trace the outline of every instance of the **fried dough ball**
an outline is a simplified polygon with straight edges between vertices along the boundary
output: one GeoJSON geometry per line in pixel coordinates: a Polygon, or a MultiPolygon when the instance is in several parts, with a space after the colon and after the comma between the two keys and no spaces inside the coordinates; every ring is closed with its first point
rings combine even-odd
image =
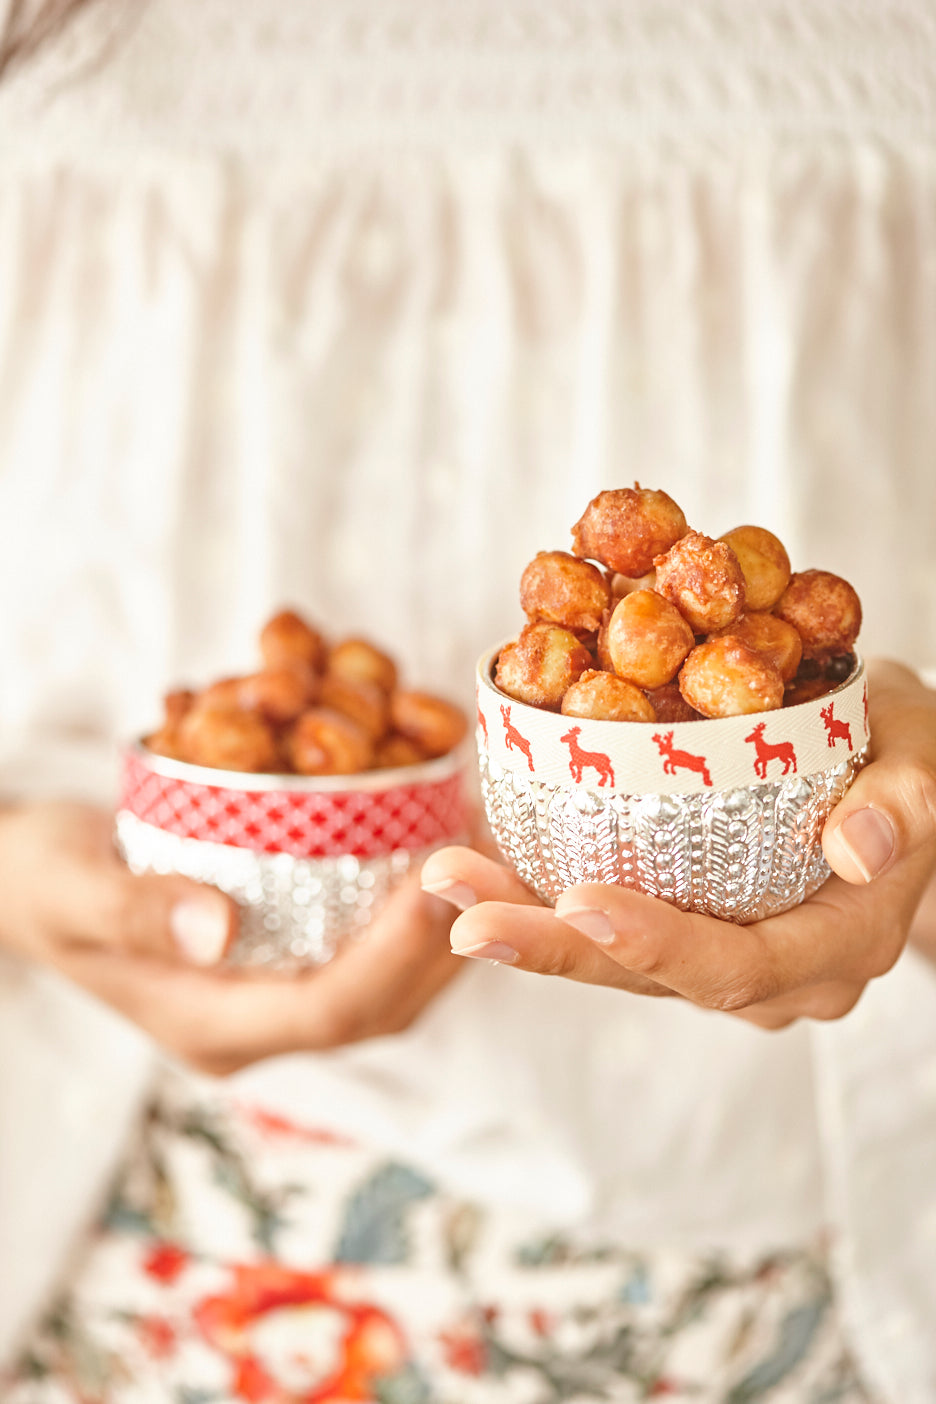
{"type": "Polygon", "coordinates": [[[712,718],[747,714],[775,709],[783,705],[784,685],[778,669],[763,655],[735,636],[729,634],[709,640],[696,647],[688,657],[679,675],[679,688],[685,700],[705,717],[712,718]]]}
{"type": "Polygon", "coordinates": [[[378,743],[373,761],[376,768],[395,768],[417,764],[426,760],[427,756],[413,740],[396,732],[391,732],[378,743]]]}
{"type": "Polygon", "coordinates": [[[740,617],[744,607],[745,592],[744,579],[739,562],[730,547],[698,532],[689,531],[664,555],[656,557],[657,591],[677,608],[698,635],[724,629],[740,617]]]}
{"type": "Polygon", "coordinates": [[[815,569],[795,574],[775,607],[775,614],[795,628],[802,638],[804,659],[822,660],[850,653],[860,630],[862,613],[859,597],[851,585],[841,577],[825,571],[815,569]]]}
{"type": "Polygon", "coordinates": [[[600,720],[645,722],[657,720],[654,710],[643,691],[611,673],[587,669],[568,690],[562,700],[561,711],[563,715],[600,720]]]}
{"type": "Polygon", "coordinates": [[[298,664],[269,668],[240,680],[237,694],[240,707],[245,710],[258,712],[274,725],[285,725],[291,722],[316,701],[319,688],[319,677],[309,665],[298,664]]]}
{"type": "Polygon", "coordinates": [[[520,601],[522,609],[530,621],[553,623],[575,632],[595,632],[599,628],[602,615],[611,600],[608,582],[596,566],[573,555],[560,551],[542,551],[525,567],[520,584],[520,601]]]}
{"type": "Polygon", "coordinates": [[[216,711],[241,709],[240,690],[243,678],[233,677],[220,680],[210,685],[197,694],[192,704],[192,710],[201,710],[216,711]]]}
{"type": "Polygon", "coordinates": [[[656,583],[656,571],[652,569],[641,576],[633,577],[609,570],[604,573],[610,590],[612,605],[627,594],[640,589],[655,589],[656,583]]]}
{"type": "Polygon", "coordinates": [[[743,616],[722,633],[731,633],[768,658],[778,668],[785,683],[794,678],[802,658],[802,642],[797,631],[783,620],[772,614],[763,612],[744,613],[743,616]]]}
{"type": "Polygon", "coordinates": [[[397,669],[392,659],[367,641],[359,638],[348,638],[340,642],[329,651],[327,669],[332,675],[341,677],[353,683],[377,684],[386,694],[392,692],[397,683],[397,669]]]}
{"type": "Polygon", "coordinates": [[[640,590],[624,596],[615,607],[607,627],[607,648],[614,671],[620,677],[637,687],[650,690],[658,688],[672,680],[696,643],[690,626],[674,606],[654,591],[640,590]]]}
{"type": "Polygon", "coordinates": [[[678,681],[674,680],[646,694],[654,710],[656,720],[660,722],[671,723],[700,720],[702,715],[687,703],[680,692],[678,681]]]}
{"type": "Polygon", "coordinates": [[[296,720],[285,739],[285,749],[294,770],[302,775],[328,775],[355,774],[372,766],[374,754],[372,742],[362,728],[345,715],[324,707],[316,707],[307,711],[296,720]]]}
{"type": "Polygon", "coordinates": [[[187,713],[179,728],[179,740],[184,759],[194,764],[234,771],[257,773],[275,771],[280,767],[280,759],[273,731],[263,717],[253,712],[197,706],[187,713]]]}
{"type": "Polygon", "coordinates": [[[745,585],[745,609],[753,612],[770,610],[781,596],[790,580],[791,568],[788,554],[779,539],[766,529],[744,524],[724,534],[718,539],[733,550],[741,567],[745,585]]]}
{"type": "Polygon", "coordinates": [[[260,636],[260,650],[265,667],[269,669],[301,663],[319,672],[323,666],[326,648],[322,635],[293,611],[282,611],[271,618],[262,629],[260,636]]]}
{"type": "Polygon", "coordinates": [[[636,483],[634,487],[600,492],[589,504],[583,515],[573,528],[573,554],[597,560],[614,572],[631,577],[640,577],[652,568],[656,556],[665,552],[686,532],[687,526],[683,512],[665,492],[640,488],[636,483]]]}
{"type": "Polygon", "coordinates": [[[340,675],[328,672],[322,677],[319,698],[320,704],[349,717],[359,725],[374,742],[383,737],[389,726],[390,703],[386,692],[374,682],[354,681],[340,675]]]}
{"type": "Polygon", "coordinates": [[[506,645],[499,654],[495,674],[495,682],[499,689],[514,699],[545,709],[558,710],[568,689],[594,662],[586,647],[570,632],[558,626],[544,623],[526,624],[517,640],[506,645]]]}
{"type": "Polygon", "coordinates": [[[452,750],[466,735],[468,728],[467,720],[462,710],[453,704],[427,693],[410,690],[398,690],[391,695],[390,708],[392,725],[396,731],[417,745],[427,758],[441,756],[452,750]]]}

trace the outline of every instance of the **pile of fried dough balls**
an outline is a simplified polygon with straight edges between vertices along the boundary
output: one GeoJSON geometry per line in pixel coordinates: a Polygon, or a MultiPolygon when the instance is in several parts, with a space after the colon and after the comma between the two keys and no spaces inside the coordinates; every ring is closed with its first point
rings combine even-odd
{"type": "Polygon", "coordinates": [[[684,513],[664,491],[634,487],[599,492],[574,527],[572,552],[542,551],[523,570],[520,603],[529,621],[517,639],[501,649],[494,678],[500,691],[523,703],[577,717],[605,720],[675,722],[762,712],[811,700],[837,687],[854,669],[853,647],[861,625],[861,604],[853,587],[841,577],[816,568],[793,574],[784,545],[768,529],[739,525],[716,540],[688,528],[684,513]]]}
{"type": "Polygon", "coordinates": [[[464,713],[454,704],[426,693],[399,688],[394,659],[362,638],[347,638],[330,646],[318,630],[293,611],[282,611],[269,620],[260,634],[261,670],[247,676],[223,679],[198,692],[180,689],[165,696],[165,717],[159,730],[144,740],[150,752],[202,766],[251,773],[291,773],[310,776],[340,775],[412,765],[446,754],[462,740],[468,728],[464,713]]]}

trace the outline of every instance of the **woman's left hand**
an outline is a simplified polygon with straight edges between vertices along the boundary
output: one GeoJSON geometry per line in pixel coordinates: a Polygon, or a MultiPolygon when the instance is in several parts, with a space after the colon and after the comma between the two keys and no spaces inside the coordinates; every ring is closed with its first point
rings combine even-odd
{"type": "Polygon", "coordinates": [[[780,1028],[800,1017],[835,1020],[853,1008],[866,984],[892,967],[909,937],[916,912],[936,872],[936,696],[908,668],[889,662],[871,666],[869,691],[873,757],[829,818],[823,833],[823,849],[834,874],[812,898],[790,912],[745,926],[681,911],[656,898],[611,885],[585,884],[564,891],[553,910],[543,906],[509,869],[469,849],[449,848],[430,856],[423,868],[423,887],[463,909],[451,931],[452,950],[459,954],[514,965],[521,969],[660,996],[681,996],[705,1008],[728,1012],[767,1028],[780,1028]]]}

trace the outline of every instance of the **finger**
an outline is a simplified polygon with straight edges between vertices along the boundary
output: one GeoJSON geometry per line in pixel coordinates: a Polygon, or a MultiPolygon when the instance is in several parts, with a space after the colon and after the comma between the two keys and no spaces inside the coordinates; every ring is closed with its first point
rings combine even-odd
{"type": "Polygon", "coordinates": [[[833,870],[848,883],[867,884],[924,849],[936,863],[936,695],[925,687],[915,673],[899,664],[884,661],[869,668],[869,706],[873,760],[858,776],[825,825],[822,841],[826,858],[833,870]]]}
{"type": "Polygon", "coordinates": [[[459,969],[448,947],[448,933],[454,914],[451,908],[421,894],[414,883],[395,895],[363,940],[352,942],[329,965],[289,978],[191,970],[146,957],[131,958],[105,950],[71,950],[61,964],[65,972],[150,1033],[158,1042],[201,1070],[221,1076],[265,1057],[296,1051],[319,1051],[405,1028],[459,969]]]}
{"type": "Polygon", "coordinates": [[[669,996],[673,992],[626,969],[579,932],[557,920],[554,913],[541,905],[521,905],[508,901],[486,901],[468,909],[456,920],[451,932],[452,951],[457,955],[511,965],[532,973],[565,977],[584,983],[604,985],[636,993],[669,996]]]}
{"type": "Polygon", "coordinates": [[[423,890],[442,898],[462,911],[481,902],[515,903],[526,906],[543,907],[542,902],[521,880],[511,868],[468,847],[454,846],[438,850],[428,857],[422,867],[421,880],[423,890]]]}

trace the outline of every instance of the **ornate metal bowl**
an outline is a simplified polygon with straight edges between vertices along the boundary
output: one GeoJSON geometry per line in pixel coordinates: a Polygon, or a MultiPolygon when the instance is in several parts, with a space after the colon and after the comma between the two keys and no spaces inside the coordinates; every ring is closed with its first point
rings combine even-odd
{"type": "Polygon", "coordinates": [[[238,966],[295,968],[328,962],[342,939],[363,931],[390,891],[438,845],[463,841],[467,832],[465,748],[418,765],[337,777],[308,777],[221,772],[156,756],[138,743],[127,748],[123,760],[122,793],[116,817],[116,842],[132,871],[176,872],[215,886],[232,896],[242,907],[239,935],[227,961],[238,966]]]}
{"type": "Polygon", "coordinates": [[[794,907],[817,890],[831,873],[821,849],[822,826],[868,757],[867,685],[860,659],[848,680],[822,698],[759,715],[672,724],[598,721],[572,718],[530,707],[501,693],[492,680],[497,648],[481,657],[477,672],[478,742],[482,791],[488,820],[501,852],[531,889],[551,905],[566,888],[582,882],[616,883],[663,899],[679,907],[744,924],[794,907]]]}

